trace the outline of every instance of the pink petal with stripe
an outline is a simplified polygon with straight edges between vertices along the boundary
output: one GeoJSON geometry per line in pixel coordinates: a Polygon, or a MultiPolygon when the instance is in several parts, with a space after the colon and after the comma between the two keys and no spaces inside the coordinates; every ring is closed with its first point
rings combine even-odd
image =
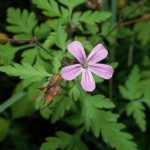
{"type": "Polygon", "coordinates": [[[107,57],[108,53],[108,51],[106,50],[102,44],[97,44],[99,45],[96,45],[87,58],[87,59],[89,63],[89,64],[93,64],[98,62],[102,60],[107,57]]]}
{"type": "Polygon", "coordinates": [[[63,68],[62,67],[61,74],[62,78],[65,80],[71,80],[75,79],[79,74],[80,76],[81,71],[82,73],[82,68],[80,64],[76,64],[74,65],[67,66],[63,68]]]}
{"type": "Polygon", "coordinates": [[[91,72],[90,73],[89,69],[83,69],[81,83],[81,85],[84,91],[86,91],[90,92],[94,91],[95,87],[95,82],[91,72]]]}
{"type": "Polygon", "coordinates": [[[86,59],[86,55],[83,47],[81,43],[77,41],[74,41],[70,43],[67,48],[68,48],[68,50],[81,64],[84,63],[85,59],[86,59]]]}
{"type": "Polygon", "coordinates": [[[114,71],[112,67],[110,65],[100,64],[96,63],[98,64],[95,64],[91,66],[90,65],[90,70],[91,72],[97,74],[95,75],[102,77],[100,78],[108,79],[112,78],[112,76],[114,71]]]}

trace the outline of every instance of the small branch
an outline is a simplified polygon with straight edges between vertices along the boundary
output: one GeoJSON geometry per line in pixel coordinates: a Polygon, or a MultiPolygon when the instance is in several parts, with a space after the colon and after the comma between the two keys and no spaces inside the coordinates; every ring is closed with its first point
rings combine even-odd
{"type": "Polygon", "coordinates": [[[137,22],[141,21],[141,18],[138,18],[138,19],[127,21],[120,24],[122,26],[124,26],[136,23],[137,22]]]}
{"type": "MultiPolygon", "coordinates": [[[[123,23],[123,19],[119,21],[118,24],[113,27],[105,36],[105,38],[108,36],[115,30],[123,23]]],[[[140,6],[144,4],[144,0],[141,0],[138,5],[127,14],[127,16],[129,16],[136,10],[140,7],[142,7],[140,6]]]]}
{"type": "Polygon", "coordinates": [[[37,41],[35,37],[34,37],[30,39],[20,39],[22,40],[14,39],[8,39],[8,41],[6,42],[13,44],[17,43],[16,44],[30,43],[32,44],[33,42],[35,44],[46,52],[50,55],[52,56],[52,55],[49,51],[49,50],[42,46],[42,44],[37,41]]]}
{"type": "Polygon", "coordinates": [[[34,38],[30,39],[20,39],[22,40],[14,39],[8,39],[8,43],[15,44],[15,43],[19,44],[28,43],[33,43],[34,39],[34,38]]]}
{"type": "Polygon", "coordinates": [[[136,19],[124,22],[119,25],[124,26],[136,23],[136,22],[143,21],[145,22],[150,20],[150,15],[143,15],[143,16],[136,19]]]}

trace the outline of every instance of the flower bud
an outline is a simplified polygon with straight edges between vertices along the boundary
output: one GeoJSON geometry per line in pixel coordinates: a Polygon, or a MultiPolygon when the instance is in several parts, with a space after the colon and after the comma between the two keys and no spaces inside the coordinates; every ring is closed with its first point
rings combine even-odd
{"type": "Polygon", "coordinates": [[[60,95],[61,91],[59,86],[56,86],[56,87],[49,89],[51,90],[47,93],[46,94],[45,98],[44,107],[48,106],[51,102],[55,96],[60,95]]]}
{"type": "Polygon", "coordinates": [[[126,0],[119,0],[118,3],[118,5],[119,9],[123,9],[126,5],[126,0]]]}
{"type": "Polygon", "coordinates": [[[0,43],[7,43],[9,38],[8,37],[6,34],[0,33],[0,43]]]}

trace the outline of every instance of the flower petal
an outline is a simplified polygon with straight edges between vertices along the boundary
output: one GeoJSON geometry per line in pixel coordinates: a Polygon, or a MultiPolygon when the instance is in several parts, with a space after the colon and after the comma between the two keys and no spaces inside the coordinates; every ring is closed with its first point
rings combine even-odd
{"type": "Polygon", "coordinates": [[[62,67],[61,74],[62,78],[65,80],[72,80],[76,78],[82,71],[82,68],[80,64],[77,64],[73,65],[67,66],[63,68],[62,67]]]}
{"type": "Polygon", "coordinates": [[[89,63],[89,64],[93,64],[98,62],[102,60],[107,57],[108,53],[108,51],[106,50],[102,44],[97,44],[99,45],[96,45],[87,58],[87,59],[89,63]]]}
{"type": "Polygon", "coordinates": [[[77,41],[75,41],[71,42],[68,46],[68,50],[81,64],[85,61],[86,57],[86,55],[83,47],[81,43],[77,41]]]}
{"type": "Polygon", "coordinates": [[[81,85],[84,91],[92,92],[95,88],[95,82],[91,72],[90,73],[89,69],[83,69],[81,83],[81,85]]]}
{"type": "Polygon", "coordinates": [[[105,79],[110,79],[112,77],[113,73],[114,72],[112,67],[110,65],[100,64],[96,63],[98,64],[95,64],[91,66],[90,65],[90,70],[93,74],[94,73],[99,76],[105,79]]]}

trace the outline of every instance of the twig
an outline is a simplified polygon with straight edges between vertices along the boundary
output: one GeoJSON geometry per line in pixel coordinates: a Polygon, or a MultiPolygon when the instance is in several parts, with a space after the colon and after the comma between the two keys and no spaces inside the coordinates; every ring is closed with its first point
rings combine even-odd
{"type": "Polygon", "coordinates": [[[141,20],[141,18],[137,18],[139,19],[136,19],[124,22],[119,25],[124,26],[128,25],[133,24],[141,20]]]}
{"type": "MultiPolygon", "coordinates": [[[[119,21],[118,24],[113,27],[105,36],[105,38],[108,36],[115,30],[123,23],[123,19],[119,21]]],[[[144,4],[144,0],[141,0],[135,8],[130,11],[127,15],[128,16],[129,16],[136,10],[140,7],[142,7],[140,6],[144,4]]]]}
{"type": "Polygon", "coordinates": [[[8,42],[8,43],[12,43],[13,44],[17,43],[18,44],[29,43],[33,43],[34,39],[33,38],[29,39],[20,39],[22,40],[18,39],[20,40],[16,39],[10,39],[9,37],[8,42]]]}
{"type": "Polygon", "coordinates": [[[42,46],[42,44],[37,41],[35,37],[34,37],[30,39],[20,39],[22,40],[18,39],[20,40],[16,39],[8,39],[8,42],[13,44],[18,43],[16,44],[30,43],[34,43],[35,44],[46,52],[50,55],[52,56],[52,55],[49,51],[49,50],[42,46]]]}

